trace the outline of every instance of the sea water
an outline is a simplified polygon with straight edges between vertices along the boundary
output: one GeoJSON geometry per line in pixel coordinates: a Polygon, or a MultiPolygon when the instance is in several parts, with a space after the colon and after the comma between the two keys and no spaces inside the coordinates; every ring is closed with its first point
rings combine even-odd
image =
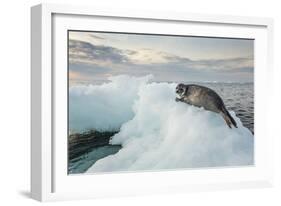
{"type": "Polygon", "coordinates": [[[196,83],[198,84],[206,86],[212,89],[218,93],[222,98],[228,110],[233,110],[240,119],[242,122],[244,126],[251,130],[252,133],[254,133],[254,84],[252,83],[196,83]]]}

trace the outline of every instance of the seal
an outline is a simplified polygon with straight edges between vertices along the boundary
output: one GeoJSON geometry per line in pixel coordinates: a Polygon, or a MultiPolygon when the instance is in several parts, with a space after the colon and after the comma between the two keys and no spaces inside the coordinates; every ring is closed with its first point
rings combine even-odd
{"type": "Polygon", "coordinates": [[[206,110],[212,111],[213,112],[218,113],[222,116],[229,128],[232,128],[232,125],[237,128],[237,125],[235,121],[227,110],[222,99],[216,92],[209,88],[203,86],[192,84],[184,85],[186,84],[178,84],[176,88],[176,92],[179,96],[179,99],[177,96],[176,101],[180,101],[197,107],[202,107],[206,110]]]}

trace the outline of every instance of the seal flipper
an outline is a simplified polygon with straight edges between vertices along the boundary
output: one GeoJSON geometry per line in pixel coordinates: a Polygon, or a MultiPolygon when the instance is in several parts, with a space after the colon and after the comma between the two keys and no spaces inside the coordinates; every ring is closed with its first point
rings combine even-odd
{"type": "Polygon", "coordinates": [[[225,113],[221,112],[220,113],[225,121],[229,128],[233,128],[231,126],[231,121],[227,115],[225,113]]]}
{"type": "Polygon", "coordinates": [[[228,111],[228,115],[231,121],[235,128],[238,128],[237,124],[235,120],[233,118],[229,113],[228,111]]]}
{"type": "Polygon", "coordinates": [[[183,99],[181,98],[176,97],[175,100],[177,102],[181,101],[182,103],[183,99]]]}
{"type": "Polygon", "coordinates": [[[232,128],[231,125],[231,124],[235,127],[237,128],[237,124],[236,122],[230,114],[225,107],[222,109],[222,110],[221,114],[229,127],[232,128]]]}

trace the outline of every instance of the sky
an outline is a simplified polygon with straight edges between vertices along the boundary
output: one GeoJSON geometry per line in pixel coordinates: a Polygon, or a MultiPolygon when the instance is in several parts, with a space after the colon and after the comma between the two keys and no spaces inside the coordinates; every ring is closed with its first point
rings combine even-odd
{"type": "Polygon", "coordinates": [[[213,38],[207,37],[179,36],[112,33],[69,31],[69,79],[70,85],[85,84],[98,84],[107,81],[108,77],[120,75],[143,76],[150,74],[154,76],[154,81],[167,82],[253,82],[254,62],[254,40],[246,39],[213,38]]]}

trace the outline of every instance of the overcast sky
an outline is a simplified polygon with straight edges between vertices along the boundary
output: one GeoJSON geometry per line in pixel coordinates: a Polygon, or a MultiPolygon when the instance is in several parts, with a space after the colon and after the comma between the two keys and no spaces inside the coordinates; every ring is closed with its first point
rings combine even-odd
{"type": "Polygon", "coordinates": [[[70,85],[79,84],[95,84],[103,82],[110,76],[124,74],[138,76],[153,74],[155,81],[184,82],[192,81],[195,82],[214,82],[253,82],[254,60],[254,40],[214,38],[169,36],[107,33],[69,31],[69,75],[70,85]]]}

